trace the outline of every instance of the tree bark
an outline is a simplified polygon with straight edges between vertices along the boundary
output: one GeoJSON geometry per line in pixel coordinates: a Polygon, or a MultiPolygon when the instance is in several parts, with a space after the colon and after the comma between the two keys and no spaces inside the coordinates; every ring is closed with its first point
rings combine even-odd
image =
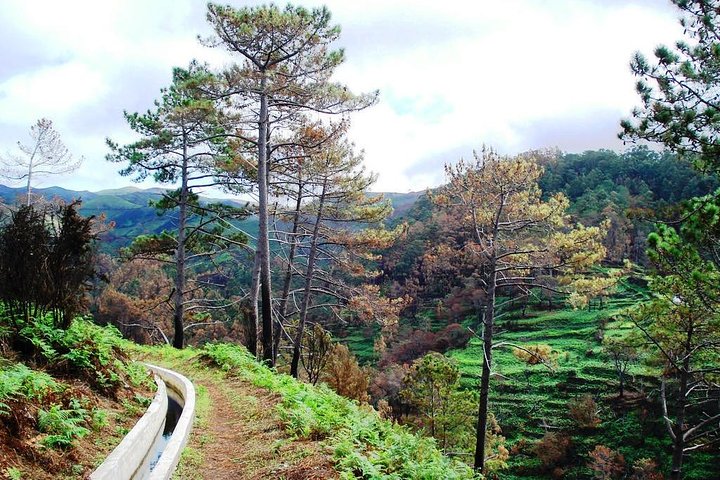
{"type": "Polygon", "coordinates": [[[291,365],[291,375],[298,379],[299,369],[299,364],[302,346],[302,339],[306,322],[310,301],[312,283],[317,252],[317,247],[320,225],[322,221],[322,216],[328,179],[326,177],[323,184],[318,206],[318,210],[313,231],[311,247],[308,257],[308,262],[305,281],[303,302],[301,306],[298,329],[295,338],[293,349],[293,355],[291,365]]]}
{"type": "Polygon", "coordinates": [[[270,366],[274,366],[273,343],[272,293],[271,286],[270,255],[268,227],[269,214],[268,205],[268,160],[267,140],[269,117],[268,110],[267,79],[266,72],[264,72],[261,81],[260,104],[260,112],[258,124],[258,173],[259,195],[258,207],[259,223],[258,250],[260,261],[260,289],[262,332],[262,359],[270,366]]]}
{"type": "Polygon", "coordinates": [[[497,279],[497,275],[495,269],[495,262],[493,261],[490,267],[490,276],[487,289],[488,295],[486,303],[485,317],[483,323],[483,352],[484,356],[481,376],[477,426],[476,431],[476,446],[474,462],[474,469],[482,474],[485,462],[486,437],[489,399],[489,389],[492,360],[493,327],[494,321],[495,294],[497,279]]]}
{"type": "Polygon", "coordinates": [[[252,318],[249,323],[251,324],[252,331],[249,339],[248,340],[248,348],[258,361],[260,359],[259,355],[261,351],[261,333],[259,312],[258,308],[259,298],[259,280],[260,258],[258,250],[256,248],[252,274],[250,294],[249,294],[252,318]]]}
{"type": "Polygon", "coordinates": [[[688,353],[692,347],[691,341],[692,333],[692,328],[688,333],[688,339],[686,345],[685,357],[682,368],[680,372],[680,381],[677,393],[678,397],[675,418],[672,459],[671,467],[670,480],[682,480],[683,457],[685,445],[685,440],[684,436],[685,430],[686,400],[688,389],[690,365],[690,354],[688,353]]]}
{"type": "Polygon", "coordinates": [[[173,324],[174,328],[173,347],[181,350],[184,346],[184,324],[183,326],[184,308],[185,272],[185,252],[187,215],[188,191],[188,186],[187,143],[184,138],[183,153],[183,163],[181,177],[181,185],[179,202],[178,234],[177,238],[176,261],[176,270],[174,304],[174,313],[173,324]]]}
{"type": "MultiPolygon", "coordinates": [[[[288,253],[288,263],[283,284],[283,287],[279,312],[280,312],[281,320],[287,322],[287,318],[288,313],[287,309],[289,298],[289,294],[292,282],[293,270],[293,264],[297,248],[297,234],[299,226],[299,220],[303,196],[302,191],[303,187],[302,176],[302,168],[299,166],[298,175],[298,190],[293,218],[293,224],[292,228],[290,249],[288,253]]],[[[277,352],[281,338],[280,328],[275,334],[275,340],[274,349],[277,352]]]]}

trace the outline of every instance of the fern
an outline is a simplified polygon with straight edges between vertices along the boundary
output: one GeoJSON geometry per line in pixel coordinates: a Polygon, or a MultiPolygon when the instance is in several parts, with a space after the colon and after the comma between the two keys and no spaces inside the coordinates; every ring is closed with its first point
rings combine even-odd
{"type": "Polygon", "coordinates": [[[62,409],[60,405],[56,404],[52,405],[49,410],[39,410],[38,415],[38,427],[41,432],[49,434],[40,441],[45,446],[51,448],[59,448],[64,449],[72,447],[75,438],[82,438],[88,434],[90,430],[82,425],[85,421],[86,410],[80,406],[80,402],[75,399],[71,401],[70,409],[62,409]]]}

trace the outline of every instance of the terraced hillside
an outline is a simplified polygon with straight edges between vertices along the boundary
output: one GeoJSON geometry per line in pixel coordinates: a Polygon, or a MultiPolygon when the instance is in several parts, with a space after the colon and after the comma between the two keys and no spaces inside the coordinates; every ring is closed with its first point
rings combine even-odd
{"type": "MultiPolygon", "coordinates": [[[[634,327],[622,314],[625,309],[647,299],[647,293],[642,287],[624,280],[602,308],[578,311],[565,308],[548,311],[546,302],[533,302],[523,316],[518,304],[502,311],[498,322],[502,331],[497,341],[523,345],[547,344],[551,346],[556,365],[553,372],[542,365],[527,365],[516,358],[511,347],[494,349],[494,378],[491,384],[490,405],[511,447],[509,467],[502,479],[525,479],[548,478],[563,472],[563,478],[592,478],[593,473],[584,466],[588,460],[588,453],[597,445],[604,445],[621,453],[628,465],[641,458],[666,458],[668,441],[654,399],[657,395],[652,382],[659,372],[642,359],[630,366],[630,388],[622,399],[618,398],[618,376],[612,362],[603,351],[602,338],[624,336],[634,327]],[[565,461],[559,460],[559,470],[542,465],[531,442],[541,440],[547,433],[569,436],[570,443],[565,461]],[[601,423],[595,428],[580,428],[569,414],[569,404],[589,394],[597,404],[601,423]]],[[[458,362],[463,374],[462,383],[469,388],[475,388],[480,371],[482,352],[480,339],[473,338],[465,349],[451,351],[448,355],[458,362]]],[[[710,455],[699,453],[690,458],[686,478],[699,479],[718,478],[718,467],[710,455]]]]}

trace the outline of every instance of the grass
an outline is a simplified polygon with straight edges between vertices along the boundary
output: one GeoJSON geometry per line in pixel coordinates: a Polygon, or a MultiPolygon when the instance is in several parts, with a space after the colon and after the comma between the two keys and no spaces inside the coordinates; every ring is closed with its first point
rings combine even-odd
{"type": "MultiPolygon", "coordinates": [[[[641,288],[628,283],[621,283],[616,294],[610,298],[602,309],[576,311],[571,309],[543,310],[534,304],[523,318],[519,310],[506,310],[500,323],[513,327],[497,336],[497,340],[520,344],[549,344],[558,362],[553,372],[541,365],[529,366],[515,358],[510,347],[494,350],[494,371],[497,375],[491,384],[490,407],[496,416],[510,445],[515,445],[523,439],[527,441],[539,440],[549,428],[570,432],[573,444],[573,461],[563,466],[565,478],[588,478],[593,475],[585,466],[588,452],[601,443],[623,454],[629,466],[639,458],[647,457],[662,461],[661,469],[668,472],[668,441],[653,402],[644,402],[640,408],[618,408],[615,402],[618,392],[618,378],[612,363],[603,353],[600,329],[604,337],[625,337],[634,327],[619,315],[624,309],[647,298],[647,293],[641,288]],[[598,401],[602,423],[597,429],[580,429],[568,416],[568,402],[587,393],[598,401]]],[[[476,389],[481,366],[482,348],[479,339],[472,339],[467,348],[448,352],[461,368],[463,386],[476,389]]],[[[543,472],[533,454],[523,451],[510,456],[508,473],[502,478],[515,479],[548,478],[549,472],[543,472]]],[[[629,373],[634,380],[630,388],[651,393],[658,372],[642,361],[631,366],[629,373]]],[[[685,478],[699,480],[716,476],[719,471],[707,468],[707,455],[701,453],[689,458],[685,478]]]]}
{"type": "Polygon", "coordinates": [[[256,386],[278,394],[280,399],[276,408],[286,431],[298,439],[322,439],[333,454],[341,478],[375,478],[398,479],[443,478],[451,479],[474,478],[472,470],[467,466],[444,457],[437,448],[433,440],[415,435],[407,429],[383,420],[370,407],[363,407],[333,392],[325,386],[315,387],[298,381],[286,375],[280,374],[258,363],[241,347],[225,344],[207,345],[202,353],[226,373],[241,377],[256,386]]]}

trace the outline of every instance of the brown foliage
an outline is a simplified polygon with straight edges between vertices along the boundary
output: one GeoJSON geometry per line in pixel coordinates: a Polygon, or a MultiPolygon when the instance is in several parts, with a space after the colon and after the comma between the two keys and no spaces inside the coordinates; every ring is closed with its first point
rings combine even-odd
{"type": "Polygon", "coordinates": [[[570,402],[568,406],[569,408],[569,416],[580,428],[591,429],[596,428],[600,425],[601,421],[598,415],[598,408],[596,403],[590,395],[585,395],[570,402]]]}
{"type": "Polygon", "coordinates": [[[590,459],[588,466],[594,473],[595,477],[599,480],[609,480],[621,478],[625,470],[626,465],[623,455],[616,452],[603,445],[596,445],[595,449],[589,453],[590,459]]]}
{"type": "Polygon", "coordinates": [[[465,346],[469,340],[471,335],[470,332],[459,324],[450,324],[444,329],[436,333],[419,330],[413,330],[403,338],[398,338],[396,342],[390,348],[386,348],[378,365],[384,367],[393,364],[408,364],[432,351],[436,352],[443,353],[452,348],[460,348],[465,346]]]}
{"type": "Polygon", "coordinates": [[[409,407],[399,393],[405,388],[404,379],[408,372],[410,366],[404,365],[393,364],[375,374],[369,388],[372,399],[378,406],[378,410],[381,401],[386,401],[391,410],[393,417],[397,419],[404,413],[408,411],[409,407]]]}
{"type": "Polygon", "coordinates": [[[534,345],[529,345],[522,347],[525,349],[515,348],[512,350],[515,357],[529,365],[533,365],[542,364],[551,365],[554,363],[554,359],[552,355],[552,347],[545,344],[538,344],[534,345]]]}
{"type": "Polygon", "coordinates": [[[572,443],[571,438],[565,435],[548,432],[544,436],[535,446],[534,451],[544,468],[550,470],[562,465],[567,462],[572,443]]]}
{"type": "Polygon", "coordinates": [[[315,385],[319,379],[333,349],[332,337],[319,323],[315,323],[312,329],[305,334],[303,340],[305,354],[301,359],[304,368],[310,382],[315,385]]]}
{"type": "Polygon", "coordinates": [[[642,458],[634,461],[632,474],[629,480],[663,480],[664,478],[662,474],[657,471],[658,464],[653,460],[645,458],[642,458]]]}
{"type": "Polygon", "coordinates": [[[369,401],[368,389],[369,383],[369,376],[367,371],[359,366],[355,356],[349,350],[345,345],[338,344],[333,348],[322,376],[322,380],[326,383],[339,394],[351,399],[361,402],[365,402],[369,401]]]}
{"type": "Polygon", "coordinates": [[[121,264],[110,276],[108,284],[97,299],[97,320],[102,323],[109,323],[117,326],[124,335],[140,343],[159,343],[168,342],[166,337],[172,330],[171,326],[172,315],[169,301],[172,288],[172,281],[165,273],[158,262],[150,260],[135,260],[121,264]]]}

